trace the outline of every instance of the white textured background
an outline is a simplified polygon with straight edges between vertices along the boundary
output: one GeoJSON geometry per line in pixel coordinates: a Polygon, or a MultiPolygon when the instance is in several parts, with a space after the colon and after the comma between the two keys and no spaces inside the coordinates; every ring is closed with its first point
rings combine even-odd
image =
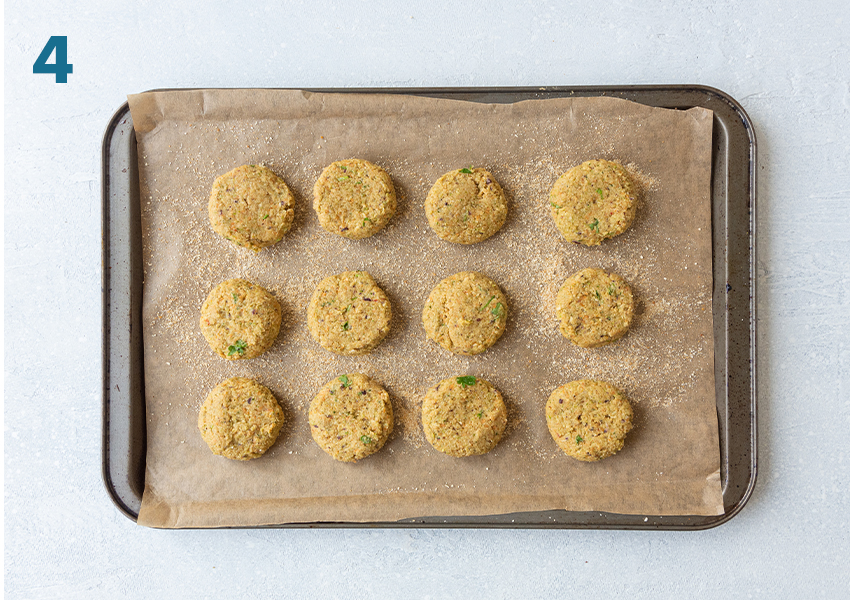
{"type": "Polygon", "coordinates": [[[223,2],[69,2],[54,0],[5,2],[5,407],[5,589],[7,598],[259,598],[282,597],[538,598],[594,596],[616,598],[849,598],[850,509],[850,277],[850,5],[844,0],[813,2],[610,1],[603,4],[512,1],[486,3],[444,2],[268,3],[250,2],[242,10],[226,9],[223,2]],[[136,526],[114,509],[101,482],[100,146],[104,127],[128,93],[165,87],[510,86],[515,85],[697,83],[717,87],[741,102],[755,124],[759,148],[759,482],[747,507],[729,523],[705,532],[418,530],[331,530],[155,531],[136,526]],[[50,35],[67,35],[73,72],[65,85],[31,71],[33,62],[50,35]]]}

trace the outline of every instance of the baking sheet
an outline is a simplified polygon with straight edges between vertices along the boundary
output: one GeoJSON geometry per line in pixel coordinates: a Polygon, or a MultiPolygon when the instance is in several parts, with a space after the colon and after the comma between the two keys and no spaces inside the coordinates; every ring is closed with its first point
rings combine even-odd
{"type": "MultiPolygon", "coordinates": [[[[740,512],[753,492],[757,472],[755,223],[756,205],[756,141],[753,125],[741,106],[726,93],[706,86],[683,85],[595,86],[528,88],[450,88],[359,90],[314,90],[320,91],[404,94],[482,102],[509,103],[521,100],[605,95],[635,100],[643,104],[685,110],[699,105],[714,111],[712,202],[714,282],[713,301],[715,346],[716,400],[720,428],[721,478],[725,512],[716,516],[647,516],[559,510],[515,513],[477,517],[465,515],[453,517],[425,516],[401,521],[353,523],[311,521],[305,524],[277,524],[286,527],[529,527],[564,528],[702,529],[723,524],[740,512]]],[[[136,141],[128,104],[123,104],[108,123],[103,138],[102,205],[103,256],[103,417],[102,471],[106,491],[120,512],[135,521],[138,516],[144,484],[146,431],[141,333],[141,245],[139,188],[136,141]]]]}

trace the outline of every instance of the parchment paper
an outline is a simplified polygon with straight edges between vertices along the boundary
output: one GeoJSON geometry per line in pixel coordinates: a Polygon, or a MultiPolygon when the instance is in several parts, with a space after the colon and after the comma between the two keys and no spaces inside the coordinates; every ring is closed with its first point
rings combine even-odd
{"type": "Polygon", "coordinates": [[[722,513],[713,362],[710,191],[712,113],[706,110],[672,111],[605,97],[531,100],[508,104],[488,104],[390,94],[330,94],[272,90],[206,90],[145,93],[128,98],[138,140],[144,249],[144,349],[148,440],[145,489],[138,523],[160,527],[205,527],[329,521],[388,521],[426,516],[481,515],[556,509],[654,515],[713,515],[722,513]],[[590,157],[622,161],[640,181],[645,195],[632,230],[593,249],[563,241],[549,215],[548,192],[558,175],[590,157]],[[396,415],[395,431],[382,451],[355,464],[335,462],[312,441],[307,422],[308,403],[323,384],[342,373],[365,372],[389,390],[396,415]],[[208,225],[207,200],[214,177],[242,164],[264,164],[282,176],[297,196],[294,227],[281,243],[256,255],[217,236],[208,225]],[[469,374],[486,378],[501,390],[509,407],[509,427],[503,442],[487,455],[460,459],[439,454],[424,439],[418,413],[424,391],[444,377],[469,374]],[[326,352],[308,335],[305,309],[315,285],[325,276],[350,269],[369,270],[392,300],[395,321],[387,339],[368,356],[342,357],[326,352]],[[623,389],[635,406],[635,425],[621,453],[597,463],[581,463],[560,452],[547,430],[543,407],[553,388],[581,377],[604,379],[623,389]],[[478,357],[453,356],[426,338],[419,315],[435,283],[460,270],[478,270],[496,280],[511,304],[506,333],[494,347],[478,357]],[[276,445],[260,459],[240,463],[212,455],[197,430],[197,411],[212,387],[231,376],[253,377],[271,389],[284,407],[287,422],[276,445]],[[398,213],[386,229],[369,240],[351,241],[323,232],[312,210],[312,185],[327,163],[349,157],[362,157],[383,166],[391,174],[399,196],[398,213]],[[284,307],[284,323],[273,349],[255,360],[224,361],[209,349],[197,326],[201,304],[212,287],[230,277],[244,277],[272,291],[284,307]],[[577,349],[558,333],[554,298],[565,277],[590,265],[619,273],[633,286],[639,310],[630,333],[616,344],[597,349],[577,349]],[[510,212],[504,229],[484,243],[461,247],[438,239],[428,227],[422,204],[431,184],[446,171],[466,166],[488,167],[509,194],[510,212]]]}

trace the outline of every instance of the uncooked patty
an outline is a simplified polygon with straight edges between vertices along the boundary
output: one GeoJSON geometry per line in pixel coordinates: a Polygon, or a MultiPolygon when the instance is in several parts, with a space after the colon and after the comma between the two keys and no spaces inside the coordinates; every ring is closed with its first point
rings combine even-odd
{"type": "Polygon", "coordinates": [[[259,457],[275,443],[284,421],[284,413],[274,396],[268,388],[248,378],[234,377],[219,383],[208,395],[200,410],[198,424],[202,436],[213,453],[233,460],[247,460],[259,457]]]}
{"type": "Polygon", "coordinates": [[[494,234],[504,225],[507,214],[507,202],[504,192],[499,184],[489,172],[482,168],[463,168],[445,174],[433,185],[425,201],[425,209],[429,224],[439,237],[450,242],[462,244],[472,244],[485,240],[494,234]]]}
{"type": "Polygon", "coordinates": [[[483,274],[472,272],[460,272],[441,281],[432,291],[427,300],[423,310],[422,319],[427,336],[446,349],[456,354],[471,355],[480,354],[492,346],[504,332],[507,320],[508,307],[506,298],[497,284],[483,274]]]}
{"type": "Polygon", "coordinates": [[[201,308],[200,329],[212,349],[221,357],[230,360],[255,358],[270,348],[278,335],[282,317],[280,304],[274,296],[260,286],[241,279],[230,279],[221,283],[211,291],[201,308]]]}
{"type": "Polygon", "coordinates": [[[604,160],[589,160],[569,170],[556,181],[550,193],[551,214],[559,231],[569,241],[590,246],[597,245],[604,240],[625,232],[634,220],[638,198],[637,189],[630,175],[619,163],[604,160]]]}
{"type": "Polygon", "coordinates": [[[390,302],[386,295],[369,273],[362,271],[349,271],[325,278],[319,284],[313,294],[308,308],[308,328],[313,337],[326,349],[337,354],[356,355],[368,353],[384,339],[389,331],[392,314],[390,302]]]}
{"type": "Polygon", "coordinates": [[[310,430],[315,441],[325,452],[337,460],[345,462],[355,462],[380,450],[393,430],[393,412],[388,393],[378,384],[365,375],[358,373],[348,373],[340,376],[327,383],[312,400],[309,411],[310,430]]]}
{"type": "Polygon", "coordinates": [[[628,399],[613,386],[605,382],[592,380],[579,380],[562,385],[551,394],[546,405],[546,419],[551,435],[561,449],[571,457],[584,461],[597,461],[612,455],[623,448],[625,436],[632,428],[633,411],[628,399]]]}
{"type": "Polygon", "coordinates": [[[634,314],[634,299],[630,287],[619,275],[605,272],[599,269],[587,268],[569,277],[560,288],[556,301],[556,313],[561,322],[560,332],[578,346],[587,348],[596,347],[608,344],[621,338],[628,330],[634,314]]]}
{"type": "Polygon", "coordinates": [[[350,239],[360,239],[371,236],[381,230],[394,215],[396,207],[396,193],[390,176],[380,167],[366,160],[348,159],[335,162],[326,167],[316,182],[313,189],[314,199],[313,205],[321,226],[328,231],[350,239]]]}
{"type": "Polygon", "coordinates": [[[456,376],[444,380],[427,391],[422,404],[422,424],[427,439],[435,449],[450,456],[461,457],[484,454],[494,448],[502,438],[507,424],[507,409],[499,391],[488,382],[483,379],[472,376],[456,376]]]}
{"type": "Polygon", "coordinates": [[[294,216],[293,205],[293,195],[284,181],[268,168],[258,165],[244,165],[218,177],[213,185],[208,206],[209,217],[214,231],[237,244],[256,252],[281,240],[292,224],[294,216]]]}

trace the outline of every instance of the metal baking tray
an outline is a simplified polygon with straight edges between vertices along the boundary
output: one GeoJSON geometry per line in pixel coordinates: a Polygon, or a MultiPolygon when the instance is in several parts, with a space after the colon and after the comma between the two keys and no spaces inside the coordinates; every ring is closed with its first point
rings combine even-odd
{"type": "MultiPolygon", "coordinates": [[[[728,95],[714,88],[692,85],[651,86],[551,87],[530,88],[312,89],[317,92],[365,92],[403,94],[491,103],[510,103],[522,100],[578,96],[610,96],[670,109],[708,108],[714,112],[712,164],[713,303],[715,350],[716,399],[718,414],[724,513],[716,516],[655,516],[557,510],[468,517],[425,516],[394,522],[323,522],[277,525],[281,527],[430,527],[697,530],[711,528],[728,521],[742,509],[752,494],[757,475],[756,364],[756,143],[753,125],[742,107],[728,95]]],[[[142,248],[137,148],[129,106],[125,103],[107,124],[102,147],[103,428],[102,463],[104,486],[118,509],[133,521],[138,517],[144,485],[146,448],[144,370],[142,342],[142,248]]]]}

